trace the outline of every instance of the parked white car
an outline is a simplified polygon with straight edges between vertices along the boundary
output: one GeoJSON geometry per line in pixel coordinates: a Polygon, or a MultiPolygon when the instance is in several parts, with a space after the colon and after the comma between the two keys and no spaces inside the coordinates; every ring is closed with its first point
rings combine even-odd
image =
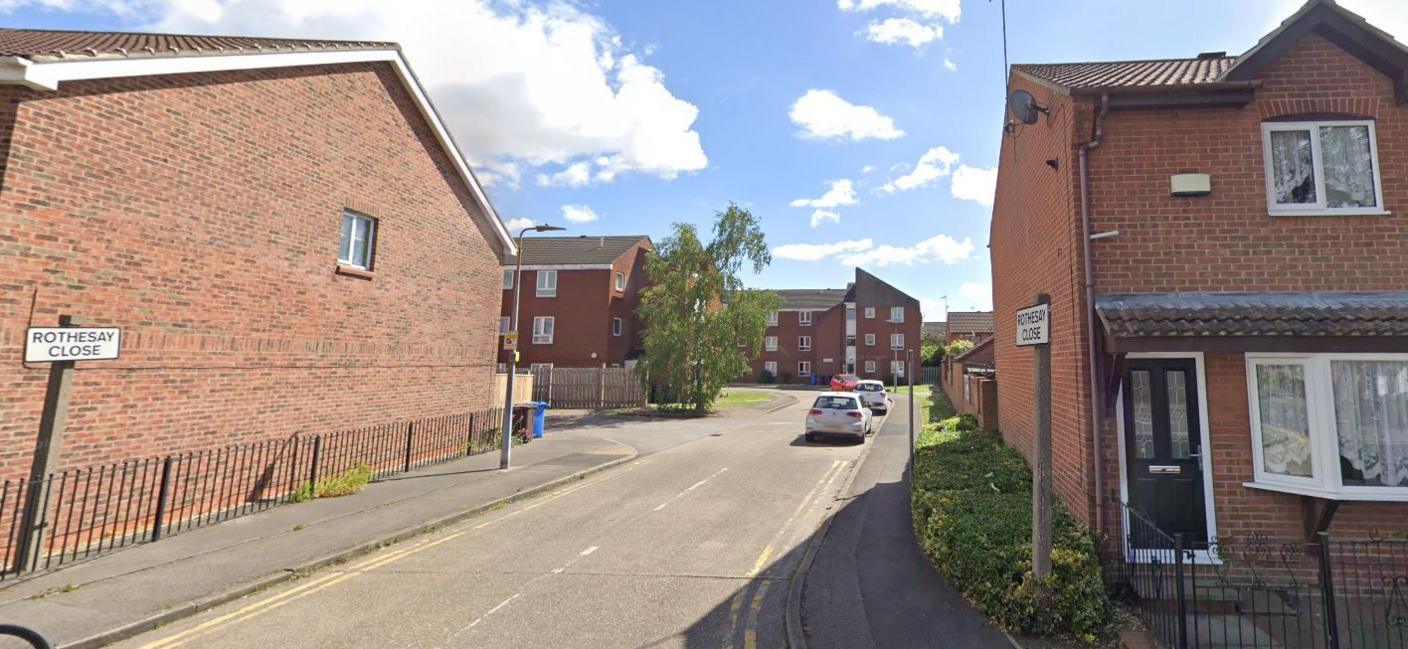
{"type": "Polygon", "coordinates": [[[836,434],[853,436],[863,442],[866,435],[871,432],[872,414],[859,395],[853,392],[824,392],[817,397],[806,417],[805,438],[809,442],[824,434],[836,434]]]}
{"type": "Polygon", "coordinates": [[[886,414],[890,406],[891,400],[883,382],[878,380],[862,380],[857,383],[855,392],[861,396],[867,406],[876,414],[886,414]]]}

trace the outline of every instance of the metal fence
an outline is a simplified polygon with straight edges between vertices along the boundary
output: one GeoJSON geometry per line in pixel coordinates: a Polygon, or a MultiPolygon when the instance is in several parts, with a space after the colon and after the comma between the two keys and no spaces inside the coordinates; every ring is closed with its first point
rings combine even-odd
{"type": "Polygon", "coordinates": [[[1408,649],[1408,541],[1393,539],[1339,540],[1321,532],[1313,542],[1253,535],[1243,538],[1220,537],[1209,543],[1188,544],[1182,535],[1165,533],[1137,510],[1125,506],[1126,542],[1114,571],[1118,591],[1135,604],[1151,632],[1163,646],[1173,648],[1408,649]]]}
{"type": "Polygon", "coordinates": [[[557,368],[540,366],[531,370],[533,377],[533,400],[547,402],[552,408],[615,408],[644,406],[647,401],[647,392],[632,368],[557,368]]]}
{"type": "Polygon", "coordinates": [[[934,385],[940,385],[941,381],[943,368],[939,366],[921,366],[921,379],[923,384],[934,385]]]}
{"type": "MultiPolygon", "coordinates": [[[[312,497],[320,487],[355,473],[377,478],[500,448],[501,409],[398,422],[329,434],[301,436],[66,470],[36,480],[20,479],[0,481],[0,580],[18,573],[51,568],[130,545],[159,540],[165,536],[312,497]]],[[[521,414],[514,431],[522,431],[527,419],[521,414]]]]}

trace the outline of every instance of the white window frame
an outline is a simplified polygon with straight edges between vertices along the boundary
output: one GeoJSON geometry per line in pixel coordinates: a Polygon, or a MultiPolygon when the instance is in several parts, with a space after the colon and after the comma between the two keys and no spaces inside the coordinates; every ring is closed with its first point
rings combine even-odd
{"type": "Polygon", "coordinates": [[[892,306],[890,309],[890,315],[889,322],[894,323],[904,323],[904,307],[900,306],[892,306]]]}
{"type": "Polygon", "coordinates": [[[371,216],[351,210],[344,210],[342,221],[344,228],[348,219],[352,219],[352,231],[348,239],[346,250],[343,250],[341,240],[339,244],[338,263],[363,270],[371,270],[374,263],[377,229],[377,220],[371,216]],[[356,242],[363,239],[367,242],[365,259],[353,259],[356,248],[356,242]]]}
{"type": "Polygon", "coordinates": [[[901,360],[891,360],[891,372],[892,376],[901,377],[905,377],[904,369],[905,361],[901,360]]]}
{"type": "Polygon", "coordinates": [[[553,369],[553,363],[530,363],[530,373],[536,374],[543,371],[551,372],[553,369]]]}
{"type": "Polygon", "coordinates": [[[901,350],[905,349],[904,333],[892,333],[890,342],[892,350],[901,350]]]}
{"type": "Polygon", "coordinates": [[[874,346],[876,343],[876,334],[872,333],[866,333],[865,336],[865,346],[874,346]]]}
{"type": "Polygon", "coordinates": [[[1340,469],[1339,441],[1334,408],[1334,398],[1330,367],[1332,361],[1408,361],[1407,353],[1246,353],[1245,358],[1254,473],[1252,481],[1243,483],[1248,487],[1342,501],[1408,501],[1408,487],[1385,487],[1344,485],[1340,469]],[[1261,364],[1301,365],[1305,372],[1307,415],[1310,431],[1312,477],[1291,476],[1264,471],[1259,407],[1255,368],[1261,364]]]}
{"type": "Polygon", "coordinates": [[[812,344],[812,336],[798,336],[798,351],[810,351],[812,344]]]}
{"type": "Polygon", "coordinates": [[[512,290],[514,286],[515,273],[515,269],[504,269],[503,274],[503,290],[512,290]]]}
{"type": "Polygon", "coordinates": [[[764,361],[764,371],[769,372],[775,379],[777,376],[777,361],[764,361]]]}
{"type": "Polygon", "coordinates": [[[808,310],[798,311],[798,318],[799,326],[811,326],[813,321],[812,315],[812,311],[808,310]]]}
{"type": "Polygon", "coordinates": [[[777,326],[779,323],[779,315],[777,311],[773,311],[768,314],[767,323],[768,326],[777,326]]]}
{"type": "Polygon", "coordinates": [[[624,291],[626,286],[626,275],[622,272],[615,272],[615,291],[624,291]]]}
{"type": "Polygon", "coordinates": [[[511,317],[507,316],[503,316],[500,318],[499,331],[499,335],[501,336],[509,332],[511,327],[511,317]]]}
{"type": "Polygon", "coordinates": [[[866,360],[864,365],[866,373],[871,374],[875,374],[877,371],[877,361],[873,360],[866,360]]]}
{"type": "Polygon", "coordinates": [[[533,322],[532,343],[536,345],[541,344],[553,344],[555,333],[555,316],[535,316],[533,322]]]}
{"type": "Polygon", "coordinates": [[[772,352],[778,351],[778,336],[767,336],[765,339],[765,351],[772,352]]]}
{"type": "Polygon", "coordinates": [[[864,308],[864,317],[868,319],[874,319],[876,314],[875,307],[871,306],[864,308]]]}
{"type": "Polygon", "coordinates": [[[811,361],[799,361],[797,365],[797,370],[799,375],[808,375],[812,373],[811,361]]]}
{"type": "Polygon", "coordinates": [[[619,318],[612,318],[612,336],[619,337],[623,335],[623,319],[618,317],[619,318]]]}
{"type": "Polygon", "coordinates": [[[557,270],[538,270],[536,273],[536,286],[535,297],[555,297],[557,293],[557,270]],[[551,280],[546,282],[543,280],[551,280]]]}
{"type": "Polygon", "coordinates": [[[1381,167],[1374,120],[1319,120],[1321,121],[1262,122],[1264,170],[1268,213],[1273,216],[1336,215],[1386,215],[1390,213],[1384,208],[1384,198],[1381,180],[1381,167]],[[1350,207],[1328,208],[1319,131],[1322,126],[1368,126],[1374,177],[1374,188],[1377,205],[1368,207],[1350,207]],[[1276,202],[1271,143],[1271,133],[1278,131],[1309,131],[1311,135],[1312,153],[1312,166],[1316,184],[1317,204],[1280,204],[1276,202]]]}

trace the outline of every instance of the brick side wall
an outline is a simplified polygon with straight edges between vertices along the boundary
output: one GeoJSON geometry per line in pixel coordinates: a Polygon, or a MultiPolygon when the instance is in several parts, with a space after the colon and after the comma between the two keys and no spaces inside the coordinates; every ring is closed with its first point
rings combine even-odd
{"type": "Polygon", "coordinates": [[[123,360],[81,365],[74,383],[62,463],[68,466],[486,408],[499,284],[499,243],[392,71],[380,63],[329,68],[258,71],[65,83],[58,93],[0,88],[0,298],[0,478],[25,473],[29,463],[44,391],[46,368],[21,366],[24,327],[54,324],[61,312],[85,316],[92,324],[124,326],[123,360]],[[373,279],[334,274],[343,208],[361,210],[379,220],[373,279]]]}
{"type": "MultiPolygon", "coordinates": [[[[520,366],[527,366],[533,363],[551,363],[558,367],[598,367],[605,361],[610,341],[610,308],[612,272],[606,269],[568,270],[557,271],[556,295],[551,297],[537,297],[536,290],[539,270],[522,270],[519,322],[519,335],[520,366]],[[554,317],[554,333],[551,343],[534,343],[533,338],[534,317],[554,317]]],[[[512,314],[513,290],[502,290],[502,314],[512,314]]],[[[499,362],[508,362],[508,353],[499,350],[499,362]]]]}

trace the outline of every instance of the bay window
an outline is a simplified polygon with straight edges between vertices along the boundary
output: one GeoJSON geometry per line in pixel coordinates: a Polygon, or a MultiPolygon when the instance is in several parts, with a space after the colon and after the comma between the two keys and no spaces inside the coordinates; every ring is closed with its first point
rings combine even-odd
{"type": "Polygon", "coordinates": [[[1249,486],[1342,500],[1408,500],[1408,354],[1311,354],[1305,355],[1247,354],[1247,368],[1255,479],[1249,486]]]}
{"type": "Polygon", "coordinates": [[[1374,124],[1373,120],[1337,120],[1306,122],[1266,122],[1262,124],[1265,169],[1269,212],[1274,215],[1351,214],[1372,214],[1384,212],[1374,124]]]}

